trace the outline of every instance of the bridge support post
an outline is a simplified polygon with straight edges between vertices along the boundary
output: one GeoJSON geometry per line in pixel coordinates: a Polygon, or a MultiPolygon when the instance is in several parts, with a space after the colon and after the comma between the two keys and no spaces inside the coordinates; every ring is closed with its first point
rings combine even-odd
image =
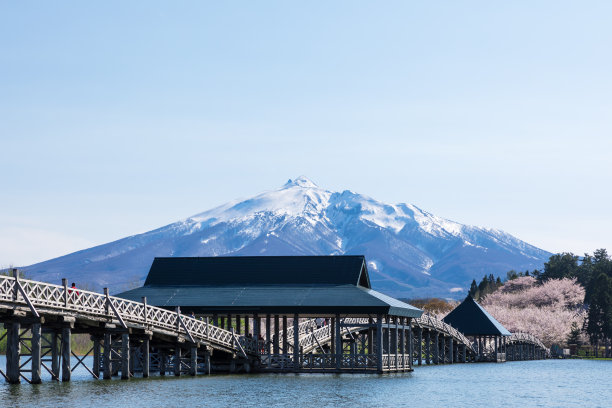
{"type": "Polygon", "coordinates": [[[454,345],[453,338],[451,337],[449,337],[449,356],[448,360],[451,365],[454,361],[454,345]]]}
{"type": "Polygon", "coordinates": [[[283,328],[282,343],[283,365],[284,368],[287,368],[287,364],[289,357],[288,343],[287,332],[288,327],[287,316],[283,314],[282,320],[283,328]]]}
{"type": "Polygon", "coordinates": [[[464,343],[462,346],[462,362],[465,363],[467,362],[467,347],[464,343]]]}
{"type": "Polygon", "coordinates": [[[420,328],[417,328],[417,344],[418,362],[418,366],[422,366],[423,341],[423,331],[422,327],[418,327],[420,328]]]}
{"type": "Polygon", "coordinates": [[[271,324],[271,317],[268,313],[266,316],[266,329],[265,350],[266,355],[267,353],[268,361],[268,367],[271,367],[271,344],[273,337],[272,339],[271,324]]]}
{"type": "Polygon", "coordinates": [[[59,381],[60,373],[59,355],[58,350],[58,335],[57,331],[53,330],[50,334],[51,359],[51,370],[53,374],[53,378],[59,381]]]}
{"type": "Polygon", "coordinates": [[[374,322],[374,319],[370,318],[369,317],[368,322],[370,326],[367,330],[366,336],[367,348],[367,354],[371,355],[374,354],[374,329],[372,326],[374,322]]]}
{"type": "Polygon", "coordinates": [[[440,350],[439,341],[439,333],[436,332],[434,337],[435,341],[434,354],[434,363],[435,365],[439,364],[439,348],[440,350]]]}
{"type": "Polygon", "coordinates": [[[205,352],[204,356],[205,358],[205,370],[208,375],[212,374],[211,373],[211,351],[207,349],[205,352]]]}
{"type": "Polygon", "coordinates": [[[299,315],[294,313],[293,320],[293,356],[294,370],[298,371],[300,367],[300,357],[299,334],[299,315]]]}
{"type": "Polygon", "coordinates": [[[100,354],[101,350],[100,338],[97,336],[91,336],[91,340],[93,341],[93,365],[92,370],[93,374],[99,378],[100,378],[100,369],[101,363],[100,365],[101,358],[100,354]]]}
{"type": "Polygon", "coordinates": [[[19,339],[19,334],[21,327],[19,322],[12,322],[5,325],[7,332],[6,368],[7,381],[11,384],[18,384],[20,381],[20,357],[21,345],[19,339]]]}
{"type": "Polygon", "coordinates": [[[409,357],[408,362],[408,370],[412,370],[414,355],[414,338],[412,329],[411,320],[410,318],[405,318],[408,322],[408,330],[409,348],[408,353],[409,357]]]}
{"type": "Polygon", "coordinates": [[[66,382],[70,381],[71,377],[71,327],[63,327],[62,330],[61,348],[62,362],[62,381],[66,382]]]}
{"type": "Polygon", "coordinates": [[[340,315],[337,313],[334,319],[335,321],[335,350],[336,362],[335,366],[338,371],[341,369],[342,363],[342,356],[343,352],[342,345],[341,328],[340,315]]]}
{"type": "Polygon", "coordinates": [[[181,352],[182,352],[181,348],[179,344],[177,344],[175,348],[174,365],[174,375],[176,376],[180,376],[181,374],[181,357],[182,359],[181,352]]]}
{"type": "Polygon", "coordinates": [[[159,372],[160,376],[165,376],[167,369],[167,355],[165,350],[164,349],[160,349],[158,353],[159,359],[159,372]]]}
{"type": "Polygon", "coordinates": [[[195,345],[191,347],[190,354],[190,375],[195,376],[197,375],[198,361],[198,349],[195,345]]]}
{"type": "Polygon", "coordinates": [[[112,375],[112,345],[111,347],[112,339],[112,335],[109,333],[104,333],[104,344],[103,357],[104,361],[103,368],[103,379],[111,379],[112,375]]]}
{"type": "Polygon", "coordinates": [[[254,314],[253,323],[253,329],[254,333],[253,336],[255,340],[256,344],[257,354],[261,354],[262,345],[260,340],[261,338],[261,320],[258,314],[254,314]]]}
{"type": "MultiPolygon", "coordinates": [[[[400,326],[399,353],[402,357],[401,371],[405,371],[406,367],[407,354],[409,354],[410,347],[407,343],[406,328],[404,318],[400,316],[400,326]]],[[[400,369],[399,365],[396,369],[400,369]]]]}
{"type": "Polygon", "coordinates": [[[31,380],[32,384],[41,384],[41,337],[42,333],[41,328],[41,323],[34,323],[31,328],[32,339],[31,340],[31,380]]]}
{"type": "Polygon", "coordinates": [[[128,333],[122,333],[121,354],[121,379],[126,380],[130,378],[130,354],[129,339],[130,337],[128,333]]]}
{"type": "Polygon", "coordinates": [[[278,356],[279,352],[279,340],[280,332],[279,328],[280,322],[279,315],[274,315],[274,333],[273,354],[278,356]]]}
{"type": "Polygon", "coordinates": [[[429,365],[431,364],[431,334],[430,330],[427,330],[427,333],[425,341],[425,356],[426,364],[429,365]]]}
{"type": "Polygon", "coordinates": [[[376,337],[377,369],[378,373],[383,373],[383,327],[382,323],[383,317],[382,315],[377,315],[376,322],[376,337]]]}
{"type": "Polygon", "coordinates": [[[143,378],[145,378],[149,377],[150,373],[150,342],[149,338],[144,338],[142,344],[142,357],[143,361],[142,368],[142,372],[143,378]]]}
{"type": "MultiPolygon", "coordinates": [[[[391,331],[391,347],[390,354],[393,354],[395,357],[395,361],[393,365],[393,370],[398,370],[398,359],[399,361],[398,354],[398,334],[399,330],[398,317],[394,317],[392,321],[393,321],[393,326],[390,331],[391,331]]],[[[389,367],[391,370],[391,361],[389,367]]]]}

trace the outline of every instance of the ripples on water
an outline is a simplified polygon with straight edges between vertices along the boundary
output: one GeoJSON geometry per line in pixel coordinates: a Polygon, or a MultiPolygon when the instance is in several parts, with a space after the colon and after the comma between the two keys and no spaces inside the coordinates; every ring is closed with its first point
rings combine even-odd
{"type": "MultiPolygon", "coordinates": [[[[413,373],[382,375],[285,374],[221,375],[176,378],[171,376],[123,381],[118,379],[95,381],[81,366],[73,374],[73,381],[68,383],[51,382],[46,375],[41,385],[0,385],[0,407],[64,407],[97,408],[110,406],[117,407],[285,407],[416,407],[572,407],[591,408],[612,406],[612,361],[547,360],[541,361],[447,365],[443,366],[417,367],[413,373]]],[[[4,355],[0,357],[0,367],[5,367],[4,355]]]]}

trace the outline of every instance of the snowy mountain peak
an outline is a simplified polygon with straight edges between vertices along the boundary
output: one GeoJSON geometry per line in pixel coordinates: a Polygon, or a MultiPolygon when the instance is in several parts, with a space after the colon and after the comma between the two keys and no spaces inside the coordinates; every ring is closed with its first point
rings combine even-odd
{"type": "Polygon", "coordinates": [[[302,175],[297,178],[292,180],[290,178],[288,181],[283,187],[288,187],[297,186],[305,188],[317,188],[318,186],[311,180],[305,176],[302,175]]]}
{"type": "Polygon", "coordinates": [[[125,289],[124,285],[143,281],[154,257],[176,256],[306,255],[363,254],[368,259],[373,287],[398,297],[463,296],[462,288],[467,288],[472,279],[480,279],[483,274],[504,275],[510,269],[520,270],[540,268],[550,254],[501,231],[464,225],[439,217],[410,204],[388,204],[352,191],[333,192],[319,187],[307,177],[301,176],[276,189],[264,192],[249,198],[230,202],[161,228],[27,267],[26,272],[35,279],[56,281],[61,277],[88,283],[97,288],[108,286],[115,289],[125,289]]]}

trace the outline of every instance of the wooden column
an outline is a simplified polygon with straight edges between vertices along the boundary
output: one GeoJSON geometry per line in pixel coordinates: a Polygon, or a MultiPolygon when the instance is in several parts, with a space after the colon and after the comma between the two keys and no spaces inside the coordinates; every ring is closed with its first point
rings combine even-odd
{"type": "Polygon", "coordinates": [[[112,347],[111,345],[112,341],[112,337],[110,333],[104,333],[104,352],[103,356],[104,360],[104,364],[103,379],[111,379],[112,375],[111,359],[112,357],[112,347]]]}
{"type": "Polygon", "coordinates": [[[409,348],[408,352],[409,356],[408,363],[408,369],[412,369],[413,364],[414,352],[414,339],[411,322],[411,318],[405,318],[408,322],[408,334],[409,348]]]}
{"type": "Polygon", "coordinates": [[[66,382],[70,381],[71,375],[71,327],[63,327],[62,330],[61,353],[62,359],[62,381],[66,382]]]}
{"type": "Polygon", "coordinates": [[[165,376],[167,369],[167,355],[165,350],[161,348],[158,352],[159,360],[159,372],[160,376],[165,376]]]}
{"type": "Polygon", "coordinates": [[[255,340],[256,343],[257,353],[261,355],[261,351],[262,345],[260,340],[261,336],[261,320],[258,315],[259,314],[254,314],[253,323],[253,332],[254,330],[253,336],[255,340]]]}
{"type": "Polygon", "coordinates": [[[241,315],[236,315],[235,317],[236,333],[239,337],[242,334],[241,329],[241,315]]]}
{"type": "Polygon", "coordinates": [[[436,365],[440,363],[439,357],[439,334],[440,333],[436,332],[434,338],[435,345],[434,350],[434,356],[433,360],[436,365]]]}
{"type": "Polygon", "coordinates": [[[41,323],[34,323],[31,328],[32,339],[31,342],[31,371],[31,381],[33,384],[37,384],[41,383],[41,323]]]}
{"type": "Polygon", "coordinates": [[[207,349],[205,352],[205,369],[207,374],[210,375],[211,373],[211,352],[207,349]]]}
{"type": "Polygon", "coordinates": [[[399,353],[402,357],[402,362],[401,366],[402,370],[405,370],[406,366],[406,354],[409,354],[410,346],[409,344],[408,347],[408,351],[406,348],[406,327],[404,323],[404,319],[402,316],[400,319],[400,337],[399,342],[400,348],[399,353]]]}
{"type": "Polygon", "coordinates": [[[391,351],[395,356],[395,364],[394,364],[396,371],[398,368],[398,363],[399,357],[398,350],[399,330],[398,317],[394,317],[393,319],[392,338],[392,342],[391,351]]]}
{"type": "Polygon", "coordinates": [[[198,353],[197,355],[198,350],[196,346],[195,345],[191,347],[190,354],[190,375],[195,376],[197,375],[197,359],[198,353]]]}
{"type": "Polygon", "coordinates": [[[247,336],[251,333],[250,328],[250,317],[249,315],[245,315],[244,317],[245,327],[245,335],[247,336]]]}
{"type": "Polygon", "coordinates": [[[53,379],[59,380],[60,374],[60,370],[58,346],[58,335],[57,331],[53,330],[50,334],[51,338],[50,337],[51,349],[51,370],[53,374],[53,379]]]}
{"type": "Polygon", "coordinates": [[[417,346],[418,360],[418,365],[421,366],[422,364],[422,360],[423,346],[422,341],[423,343],[423,331],[422,327],[418,327],[420,328],[417,328],[417,340],[418,342],[417,346]]]}
{"type": "Polygon", "coordinates": [[[449,337],[449,363],[451,363],[451,365],[454,361],[454,342],[452,337],[449,337]]]}
{"type": "Polygon", "coordinates": [[[129,333],[123,333],[122,336],[121,362],[121,379],[126,380],[130,378],[130,356],[129,337],[129,333]]]}
{"type": "Polygon", "coordinates": [[[271,354],[271,344],[272,340],[271,323],[271,317],[268,313],[266,316],[266,332],[265,347],[265,351],[268,356],[271,354]]]}
{"type": "Polygon", "coordinates": [[[145,378],[149,377],[150,373],[150,342],[149,338],[145,338],[142,343],[142,354],[143,364],[142,369],[143,369],[142,373],[144,379],[145,378]]]}
{"type": "Polygon", "coordinates": [[[376,341],[377,363],[377,371],[382,374],[383,371],[383,332],[382,323],[383,315],[377,315],[376,324],[376,341]]]}
{"type": "Polygon", "coordinates": [[[341,328],[340,315],[336,313],[335,320],[335,345],[336,365],[336,369],[340,371],[342,364],[342,356],[343,352],[342,345],[341,328]]]}
{"type": "Polygon", "coordinates": [[[181,365],[182,351],[181,347],[177,344],[175,348],[174,365],[174,375],[176,376],[180,376],[181,374],[181,365]]]}
{"type": "Polygon", "coordinates": [[[425,342],[426,354],[426,363],[427,365],[431,364],[431,334],[430,330],[427,330],[426,343],[425,342]]]}
{"type": "MultiPolygon", "coordinates": [[[[369,355],[374,354],[374,344],[373,340],[374,334],[374,328],[370,326],[367,330],[367,351],[369,355]]],[[[371,326],[374,322],[374,320],[370,317],[368,321],[371,326]]]]}
{"type": "Polygon", "coordinates": [[[279,315],[274,315],[274,333],[273,354],[278,355],[280,346],[279,344],[280,342],[279,335],[280,337],[280,330],[279,328],[280,324],[279,315]]]}
{"type": "Polygon", "coordinates": [[[101,344],[100,337],[98,336],[92,336],[91,338],[93,342],[93,365],[92,370],[95,376],[100,377],[101,355],[101,344]]]}
{"type": "Polygon", "coordinates": [[[282,342],[283,340],[283,347],[282,345],[283,352],[282,354],[286,357],[288,357],[289,353],[288,346],[288,342],[287,331],[288,327],[287,320],[287,316],[283,315],[282,319],[283,329],[282,342]]]}
{"type": "Polygon", "coordinates": [[[21,327],[19,322],[13,322],[5,324],[7,331],[7,335],[6,366],[6,371],[7,381],[11,384],[16,384],[20,383],[20,352],[21,347],[19,339],[19,334],[21,327]]]}
{"type": "Polygon", "coordinates": [[[299,334],[299,315],[294,313],[293,320],[293,342],[294,348],[293,350],[294,368],[297,371],[300,367],[300,357],[299,334]]]}
{"type": "Polygon", "coordinates": [[[335,329],[336,325],[336,322],[334,317],[333,316],[330,320],[331,325],[330,329],[331,339],[330,345],[331,353],[334,357],[335,359],[336,349],[336,341],[335,343],[336,333],[335,329]]]}

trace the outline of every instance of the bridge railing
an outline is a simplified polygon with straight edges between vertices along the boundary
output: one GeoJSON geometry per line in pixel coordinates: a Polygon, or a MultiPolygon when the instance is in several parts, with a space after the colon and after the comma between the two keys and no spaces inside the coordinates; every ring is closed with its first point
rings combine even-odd
{"type": "Polygon", "coordinates": [[[520,342],[533,344],[545,350],[548,348],[534,335],[528,333],[517,332],[511,334],[511,336],[506,337],[506,343],[520,343],[520,342]]]}
{"type": "Polygon", "coordinates": [[[205,341],[238,351],[243,351],[253,354],[257,354],[258,348],[256,339],[238,337],[233,333],[210,324],[179,313],[153,306],[108,295],[75,288],[5,276],[0,276],[0,302],[23,305],[30,308],[33,314],[38,314],[37,308],[51,309],[57,313],[64,314],[80,314],[112,320],[118,320],[122,325],[133,324],[145,325],[183,335],[194,341],[205,341]]]}
{"type": "Polygon", "coordinates": [[[421,317],[414,319],[414,322],[421,327],[430,328],[448,335],[452,336],[456,340],[461,343],[467,346],[473,352],[475,352],[472,342],[462,333],[450,325],[428,314],[424,313],[421,317]]]}

